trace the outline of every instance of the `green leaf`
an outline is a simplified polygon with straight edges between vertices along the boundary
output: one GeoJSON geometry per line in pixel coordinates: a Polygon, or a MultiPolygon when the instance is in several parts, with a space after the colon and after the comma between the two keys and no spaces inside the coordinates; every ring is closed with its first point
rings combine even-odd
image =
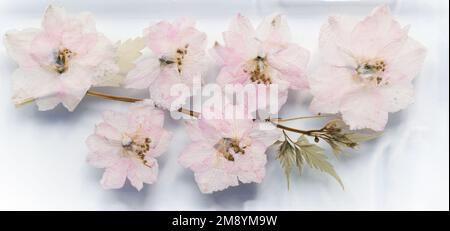
{"type": "Polygon", "coordinates": [[[342,151],[343,151],[341,147],[343,145],[340,143],[338,143],[330,139],[329,139],[321,138],[326,141],[332,149],[334,155],[336,155],[336,156],[342,153],[342,151]]]}
{"type": "Polygon", "coordinates": [[[382,132],[366,133],[351,132],[346,134],[345,133],[346,138],[356,143],[358,143],[368,141],[376,138],[380,136],[381,136],[382,132]]]}
{"type": "Polygon", "coordinates": [[[295,144],[297,145],[298,151],[297,155],[301,155],[301,156],[310,167],[317,169],[330,175],[335,178],[338,183],[344,188],[344,186],[340,178],[337,174],[332,165],[328,161],[323,149],[317,145],[309,143],[306,137],[300,136],[295,144]]]}
{"type": "Polygon", "coordinates": [[[271,146],[277,146],[283,143],[283,141],[278,140],[274,142],[271,146]]]}
{"type": "Polygon", "coordinates": [[[292,167],[293,162],[295,157],[295,151],[291,144],[287,141],[285,141],[281,143],[277,157],[277,158],[280,162],[286,176],[287,180],[288,190],[290,187],[290,175],[292,167]]]}
{"type": "Polygon", "coordinates": [[[296,146],[295,147],[295,164],[296,164],[299,175],[301,175],[303,167],[304,162],[302,156],[300,154],[301,150],[296,146]]]}

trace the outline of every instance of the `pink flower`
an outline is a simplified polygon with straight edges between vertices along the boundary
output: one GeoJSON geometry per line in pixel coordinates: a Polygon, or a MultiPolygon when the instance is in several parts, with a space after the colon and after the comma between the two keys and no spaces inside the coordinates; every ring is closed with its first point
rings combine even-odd
{"type": "Polygon", "coordinates": [[[96,32],[95,25],[92,15],[84,13],[74,16],[67,14],[63,8],[49,6],[45,13],[42,23],[42,29],[28,29],[19,31],[15,30],[7,32],[4,39],[6,48],[12,59],[18,63],[19,67],[13,74],[13,99],[17,105],[34,98],[40,110],[51,110],[61,102],[68,110],[73,111],[90,87],[102,81],[103,74],[119,72],[115,62],[114,57],[115,53],[113,45],[105,36],[100,33],[96,32]]]}
{"type": "Polygon", "coordinates": [[[285,16],[281,15],[272,15],[264,19],[257,29],[253,27],[249,19],[239,14],[232,21],[228,30],[223,33],[225,45],[223,46],[217,43],[212,50],[212,55],[221,68],[217,81],[220,85],[231,84],[277,84],[279,88],[279,105],[284,104],[287,98],[287,89],[304,89],[308,87],[306,76],[306,67],[309,57],[309,52],[305,49],[295,44],[290,42],[290,31],[285,16]]]}
{"type": "Polygon", "coordinates": [[[86,142],[90,152],[87,159],[88,163],[99,168],[106,168],[101,181],[101,185],[106,189],[110,189],[121,188],[124,184],[127,177],[137,190],[141,190],[144,183],[151,184],[156,181],[158,173],[158,164],[155,158],[159,156],[167,150],[171,134],[163,128],[164,116],[162,111],[154,108],[151,104],[139,103],[132,106],[127,113],[107,111],[103,114],[103,121],[96,126],[95,133],[88,137],[86,142]]]}
{"type": "MultiPolygon", "coordinates": [[[[186,122],[187,131],[193,141],[179,157],[179,163],[183,166],[191,169],[195,174],[195,179],[200,189],[204,193],[209,193],[222,190],[231,186],[237,186],[239,182],[246,183],[254,182],[259,183],[263,180],[265,173],[266,156],[265,151],[272,144],[281,136],[277,129],[265,130],[260,129],[261,123],[254,122],[250,119],[229,119],[223,116],[224,114],[211,113],[214,119],[202,118],[198,120],[186,122]]],[[[232,105],[224,108],[229,111],[233,109],[232,105]]],[[[202,113],[206,115],[208,109],[203,109],[202,113]]]]}
{"type": "Polygon", "coordinates": [[[312,77],[310,81],[311,91],[314,97],[310,108],[315,112],[328,113],[341,113],[345,122],[353,129],[369,128],[375,130],[383,130],[387,122],[389,112],[396,112],[408,106],[413,100],[413,89],[412,80],[419,73],[425,57],[426,51],[422,45],[408,36],[408,27],[403,27],[392,17],[387,6],[383,6],[375,9],[370,16],[359,22],[355,22],[343,17],[330,17],[327,23],[322,27],[320,37],[320,47],[323,57],[323,62],[316,73],[312,77]]]}
{"type": "Polygon", "coordinates": [[[184,84],[188,86],[192,86],[194,81],[200,81],[201,72],[205,70],[205,60],[206,34],[195,29],[195,23],[188,19],[181,19],[172,23],[163,21],[151,26],[144,31],[144,35],[147,42],[147,46],[151,51],[151,56],[140,60],[136,63],[136,67],[129,72],[124,82],[125,87],[129,88],[142,89],[149,88],[151,97],[156,104],[165,108],[171,108],[171,104],[178,97],[170,95],[170,90],[173,85],[178,84],[184,84]]]}

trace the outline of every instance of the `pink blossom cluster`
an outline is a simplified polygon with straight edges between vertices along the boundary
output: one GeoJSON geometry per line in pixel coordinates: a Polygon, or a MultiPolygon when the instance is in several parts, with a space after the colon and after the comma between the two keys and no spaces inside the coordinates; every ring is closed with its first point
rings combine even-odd
{"type": "MultiPolygon", "coordinates": [[[[310,52],[293,41],[286,16],[279,14],[269,15],[255,28],[248,18],[239,14],[233,18],[228,28],[223,34],[223,44],[216,42],[207,53],[207,35],[197,29],[194,21],[184,18],[172,22],[162,21],[148,27],[143,34],[147,53],[134,61],[134,67],[124,77],[122,84],[125,88],[147,89],[151,100],[133,104],[127,112],[106,111],[103,115],[103,121],[96,126],[95,131],[87,140],[89,150],[88,163],[96,167],[106,169],[100,182],[104,188],[122,188],[127,178],[137,190],[142,189],[143,183],[152,184],[157,180],[158,170],[157,157],[168,151],[171,135],[164,127],[164,109],[177,110],[182,104],[173,105],[175,99],[170,93],[173,85],[182,84],[192,87],[194,83],[201,83],[207,69],[208,53],[220,69],[216,82],[220,85],[237,84],[273,85],[278,87],[278,102],[281,106],[286,102],[289,89],[310,92],[313,97],[310,108],[313,113],[338,114],[353,129],[369,129],[380,131],[385,128],[389,114],[403,109],[413,102],[414,96],[413,78],[419,74],[426,52],[423,46],[408,35],[409,27],[402,27],[395,19],[386,6],[380,6],[360,21],[344,16],[331,16],[320,30],[319,46],[320,60],[318,67],[307,77],[310,52]]],[[[41,110],[50,110],[61,102],[70,112],[74,109],[92,86],[99,86],[104,78],[119,72],[117,63],[116,48],[103,34],[97,32],[92,15],[85,13],[70,16],[64,9],[50,6],[45,13],[41,29],[14,30],[6,33],[4,40],[8,53],[19,66],[13,75],[13,100],[18,104],[33,99],[41,110]]],[[[216,114],[213,119],[201,116],[186,122],[186,130],[192,141],[179,157],[179,163],[194,172],[196,182],[203,193],[210,193],[243,183],[260,182],[264,179],[267,148],[281,137],[278,129],[262,129],[267,123],[244,118],[223,118],[223,112],[211,112],[209,108],[203,108],[202,113],[216,114]]],[[[233,111],[236,105],[226,105],[224,110],[233,111]]]]}

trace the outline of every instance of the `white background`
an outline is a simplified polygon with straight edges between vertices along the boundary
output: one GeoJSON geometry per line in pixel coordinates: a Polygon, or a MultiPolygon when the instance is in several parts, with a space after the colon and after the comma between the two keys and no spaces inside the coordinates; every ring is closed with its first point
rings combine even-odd
{"type": "MultiPolygon", "coordinates": [[[[11,102],[11,75],[16,65],[5,53],[4,46],[0,48],[0,210],[199,210],[239,209],[306,210],[449,210],[449,68],[448,1],[442,0],[337,2],[288,0],[274,1],[209,1],[205,0],[181,1],[160,0],[156,1],[83,0],[71,1],[67,0],[55,2],[73,12],[90,11],[96,15],[98,30],[104,33],[114,41],[140,35],[143,28],[161,19],[174,19],[181,16],[190,16],[198,20],[198,28],[208,34],[210,45],[216,40],[221,41],[221,32],[226,29],[230,19],[238,12],[251,17],[255,24],[265,15],[275,11],[287,13],[295,42],[311,50],[315,58],[319,28],[328,15],[336,13],[352,14],[358,16],[367,15],[378,2],[389,2],[402,25],[411,24],[410,35],[423,43],[429,50],[422,73],[416,80],[416,102],[406,110],[390,116],[385,135],[376,141],[363,145],[358,152],[349,152],[339,158],[330,157],[346,187],[344,191],[329,177],[308,168],[301,177],[294,175],[291,190],[287,190],[284,175],[272,152],[268,153],[267,175],[263,183],[244,185],[211,195],[200,194],[194,181],[192,172],[179,166],[176,161],[178,155],[189,142],[181,122],[167,118],[166,128],[176,131],[168,153],[160,158],[160,173],[158,182],[138,192],[128,185],[120,190],[103,190],[98,183],[103,171],[88,166],[85,162],[87,151],[84,142],[87,136],[93,132],[94,124],[100,121],[101,112],[106,109],[125,110],[128,105],[118,102],[108,102],[86,97],[73,114],[61,107],[49,112],[39,112],[33,104],[16,109],[11,102]]],[[[16,28],[39,27],[42,13],[51,1],[37,0],[0,0],[0,33],[16,28]]],[[[292,92],[288,104],[281,110],[281,116],[307,115],[308,98],[292,92]]],[[[217,71],[213,66],[206,77],[212,81],[217,71]]],[[[137,96],[143,93],[119,90],[118,93],[137,96]]],[[[291,122],[292,126],[306,127],[306,121],[291,122]]],[[[316,68],[313,61],[310,70],[316,68]]],[[[324,121],[313,124],[318,126],[324,121]]]]}

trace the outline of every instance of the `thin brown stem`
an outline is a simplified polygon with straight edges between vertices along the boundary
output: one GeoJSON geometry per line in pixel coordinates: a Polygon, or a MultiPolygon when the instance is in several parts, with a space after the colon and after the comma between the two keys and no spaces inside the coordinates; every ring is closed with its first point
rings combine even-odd
{"type": "Polygon", "coordinates": [[[302,130],[294,128],[293,128],[283,125],[271,122],[276,126],[276,127],[286,131],[288,131],[300,134],[311,136],[315,136],[315,133],[321,132],[321,130],[302,130]]]}
{"type": "Polygon", "coordinates": [[[317,115],[313,116],[303,116],[287,118],[276,118],[270,119],[270,121],[277,122],[286,122],[296,120],[305,119],[322,118],[326,118],[330,116],[328,115],[317,115]]]}
{"type": "Polygon", "coordinates": [[[188,115],[192,117],[198,118],[201,115],[199,114],[201,113],[197,112],[187,109],[183,108],[179,108],[177,111],[184,114],[188,115]]]}
{"type": "MultiPolygon", "coordinates": [[[[94,91],[90,90],[88,91],[87,91],[86,95],[95,97],[99,97],[99,98],[111,100],[125,102],[131,102],[131,103],[143,101],[143,99],[120,96],[111,95],[94,91]]],[[[193,111],[189,109],[181,108],[180,107],[177,111],[184,114],[189,115],[189,116],[198,118],[200,113],[193,111]]]]}
{"type": "Polygon", "coordinates": [[[111,95],[94,91],[90,90],[86,92],[86,95],[89,96],[97,97],[110,100],[126,102],[130,102],[132,103],[136,102],[143,101],[143,99],[135,98],[120,96],[111,95]]]}

